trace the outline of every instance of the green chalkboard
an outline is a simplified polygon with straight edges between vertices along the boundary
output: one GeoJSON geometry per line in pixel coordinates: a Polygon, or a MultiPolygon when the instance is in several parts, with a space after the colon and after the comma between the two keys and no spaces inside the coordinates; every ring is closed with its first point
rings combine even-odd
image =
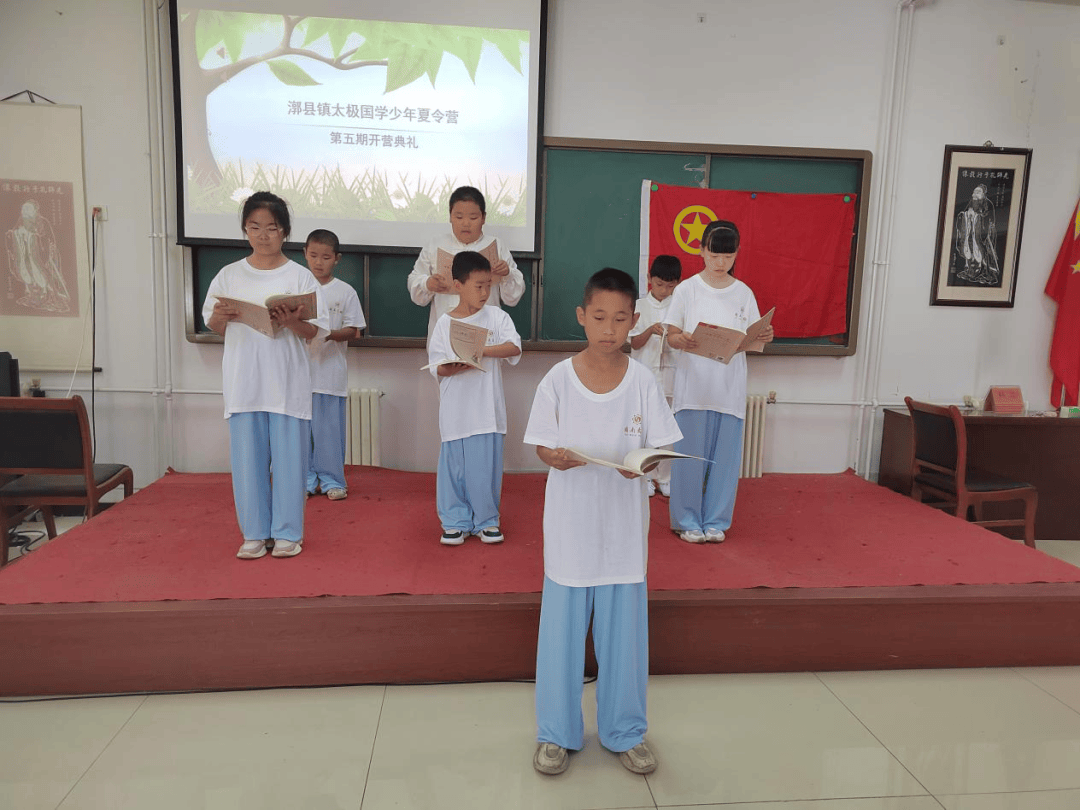
{"type": "Polygon", "coordinates": [[[587,277],[604,266],[618,267],[637,277],[640,253],[641,183],[645,179],[665,184],[735,190],[794,193],[852,193],[858,195],[859,209],[851,252],[847,309],[848,334],[831,338],[777,340],[766,349],[771,354],[853,355],[856,345],[861,268],[868,209],[871,155],[866,151],[580,140],[551,138],[545,141],[543,252],[539,310],[539,337],[541,341],[579,341],[585,338],[574,313],[587,277]]]}
{"type": "MultiPolygon", "coordinates": [[[[368,326],[363,337],[351,345],[391,345],[422,346],[426,340],[429,308],[414,304],[410,299],[406,280],[415,263],[416,254],[401,254],[344,252],[335,270],[335,276],[350,284],[358,293],[368,326]]],[[[250,247],[192,246],[192,261],[189,336],[190,340],[212,342],[222,340],[206,327],[200,314],[211,281],[221,268],[250,254],[250,247]]],[[[535,261],[526,259],[516,261],[525,278],[526,290],[517,306],[506,308],[523,340],[533,340],[532,317],[535,261]]],[[[286,248],[284,252],[290,258],[304,265],[303,250],[286,248]]]]}
{"type": "MultiPolygon", "coordinates": [[[[540,184],[543,211],[540,255],[515,256],[527,284],[524,296],[515,307],[506,307],[528,349],[569,349],[585,339],[575,315],[586,279],[604,266],[618,267],[636,277],[640,259],[640,204],[642,179],[673,185],[702,185],[712,188],[795,193],[857,193],[859,208],[851,254],[847,311],[848,334],[828,338],[776,341],[767,348],[770,354],[852,355],[856,346],[859,294],[869,198],[871,155],[866,151],[664,143],[546,138],[540,184]]],[[[429,310],[411,303],[406,282],[418,252],[414,250],[376,249],[344,253],[335,274],[353,286],[359,294],[368,325],[365,336],[353,345],[386,346],[424,346],[429,310]]],[[[239,241],[235,246],[192,245],[187,299],[189,339],[200,343],[221,341],[202,323],[201,308],[210,282],[220,268],[247,255],[250,250],[239,241]]],[[[294,246],[285,253],[302,264],[302,252],[294,246]]]]}
{"type": "MultiPolygon", "coordinates": [[[[192,249],[192,253],[193,309],[195,332],[217,338],[205,325],[202,318],[202,309],[210,284],[221,268],[246,257],[252,253],[250,247],[199,246],[192,249]]],[[[366,316],[367,308],[364,304],[363,271],[363,258],[354,254],[343,254],[341,260],[335,269],[335,276],[350,284],[357,292],[366,316]]],[[[285,256],[306,267],[302,249],[284,249],[285,256]]]]}
{"type": "Polygon", "coordinates": [[[639,260],[641,180],[645,178],[668,184],[693,185],[701,181],[705,168],[705,154],[606,151],[549,148],[546,152],[545,203],[540,340],[584,340],[584,333],[576,318],[576,308],[580,303],[584,285],[589,276],[606,266],[622,269],[636,278],[639,260]]]}

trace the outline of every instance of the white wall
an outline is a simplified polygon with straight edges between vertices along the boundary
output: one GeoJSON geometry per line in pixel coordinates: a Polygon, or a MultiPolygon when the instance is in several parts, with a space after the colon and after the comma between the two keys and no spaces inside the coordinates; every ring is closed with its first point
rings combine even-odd
{"type": "MultiPolygon", "coordinates": [[[[879,380],[872,381],[870,397],[883,404],[896,403],[906,394],[957,403],[966,394],[982,396],[991,383],[1020,384],[1035,409],[1048,406],[1048,343],[1055,307],[1041,292],[1080,186],[1080,98],[1076,92],[1080,54],[1080,7],[1019,0],[936,0],[916,8],[895,198],[887,202],[893,225],[879,380]],[[1035,150],[1014,310],[928,306],[944,145],[986,142],[1035,150]]],[[[550,0],[545,132],[548,136],[866,149],[875,151],[875,194],[881,174],[880,123],[897,12],[891,0],[757,0],[753,4],[734,0],[550,0]]],[[[166,248],[171,328],[155,337],[154,304],[165,297],[154,285],[158,147],[152,97],[158,80],[147,81],[147,31],[158,3],[150,1],[0,0],[0,67],[3,95],[29,88],[60,103],[83,105],[88,202],[109,206],[99,266],[98,386],[163,392],[97,394],[99,458],[125,460],[135,467],[139,486],[156,478],[167,464],[190,471],[227,469],[227,437],[219,396],[176,392],[220,389],[220,345],[189,345],[183,335],[183,251],[166,248]]],[[[350,350],[351,381],[383,389],[384,464],[404,469],[434,469],[438,444],[436,391],[418,350],[350,350]]],[[[781,404],[773,407],[767,471],[840,471],[858,458],[858,409],[850,406],[781,404]]],[[[852,402],[861,399],[869,347],[865,322],[859,356],[848,358],[751,358],[750,390],[777,390],[781,401],[852,402]]],[[[534,455],[519,443],[536,382],[561,355],[529,352],[506,376],[510,428],[506,469],[537,469],[534,455]]],[[[42,375],[51,394],[63,395],[71,375],[42,375]]],[[[166,122],[166,157],[171,164],[171,117],[166,122]]],[[[874,236],[867,242],[866,294],[874,236]]],[[[172,81],[165,61],[165,95],[172,81]]]]}

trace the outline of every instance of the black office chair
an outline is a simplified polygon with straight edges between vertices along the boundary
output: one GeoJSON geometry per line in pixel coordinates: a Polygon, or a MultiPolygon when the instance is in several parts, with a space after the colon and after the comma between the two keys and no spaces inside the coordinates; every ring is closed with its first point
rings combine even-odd
{"type": "Polygon", "coordinates": [[[0,567],[7,562],[9,532],[30,512],[40,509],[50,539],[56,536],[52,506],[82,505],[88,519],[98,512],[100,498],[115,487],[123,486],[125,498],[133,493],[133,471],[124,464],[95,464],[92,459],[90,430],[85,406],[79,395],[69,399],[0,397],[0,481],[7,480],[0,488],[0,567]]]}
{"type": "Polygon", "coordinates": [[[904,397],[912,419],[914,442],[911,472],[912,482],[911,497],[921,503],[925,494],[940,499],[929,505],[953,511],[956,516],[969,520],[969,511],[974,513],[974,523],[990,528],[1023,526],[1025,545],[1035,548],[1035,517],[1038,497],[1036,487],[1026,482],[1018,482],[993,473],[967,467],[967,441],[965,424],[958,408],[954,405],[946,407],[915,401],[909,397],[904,397]],[[1022,500],[1024,509],[1022,519],[982,520],[984,502],[1022,500]]]}

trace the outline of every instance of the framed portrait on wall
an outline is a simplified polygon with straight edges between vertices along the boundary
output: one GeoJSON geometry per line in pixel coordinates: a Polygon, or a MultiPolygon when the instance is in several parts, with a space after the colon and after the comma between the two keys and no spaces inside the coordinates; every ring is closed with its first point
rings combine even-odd
{"type": "Polygon", "coordinates": [[[1031,155],[1031,149],[947,145],[945,149],[931,298],[930,305],[1013,307],[1031,155]]]}

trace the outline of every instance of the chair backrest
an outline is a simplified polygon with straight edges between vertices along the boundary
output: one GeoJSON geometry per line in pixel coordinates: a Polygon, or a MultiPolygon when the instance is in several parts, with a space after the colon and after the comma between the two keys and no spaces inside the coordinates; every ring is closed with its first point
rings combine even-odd
{"type": "Polygon", "coordinates": [[[0,474],[92,474],[89,425],[84,403],[79,395],[69,399],[9,397],[0,397],[0,474]]]}
{"type": "Polygon", "coordinates": [[[966,431],[962,416],[955,405],[942,406],[916,401],[909,397],[904,397],[912,419],[914,440],[913,445],[913,473],[917,473],[916,467],[923,467],[954,476],[960,486],[964,485],[967,448],[966,431]]]}

